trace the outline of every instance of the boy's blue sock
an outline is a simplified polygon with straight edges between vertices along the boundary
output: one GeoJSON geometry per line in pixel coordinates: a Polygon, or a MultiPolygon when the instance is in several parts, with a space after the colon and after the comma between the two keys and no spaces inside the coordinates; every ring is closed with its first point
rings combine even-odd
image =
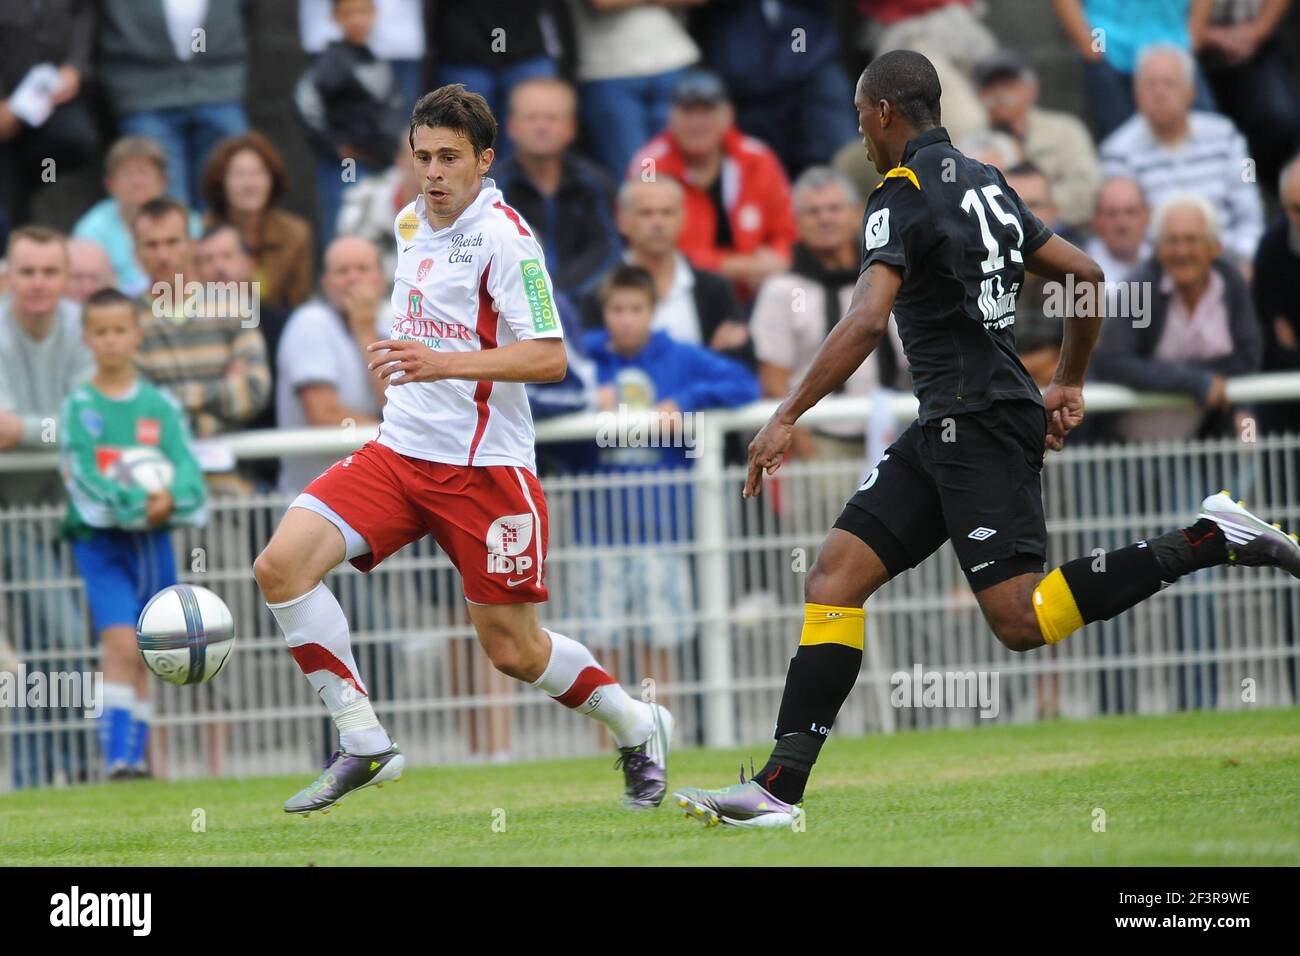
{"type": "Polygon", "coordinates": [[[100,737],[106,765],[109,771],[121,766],[128,766],[131,752],[134,691],[130,685],[105,683],[103,687],[103,713],[100,719],[100,737]]]}
{"type": "Polygon", "coordinates": [[[133,703],[131,732],[131,744],[129,760],[129,765],[138,769],[144,769],[148,750],[148,743],[149,727],[153,714],[153,701],[136,699],[133,703]]]}

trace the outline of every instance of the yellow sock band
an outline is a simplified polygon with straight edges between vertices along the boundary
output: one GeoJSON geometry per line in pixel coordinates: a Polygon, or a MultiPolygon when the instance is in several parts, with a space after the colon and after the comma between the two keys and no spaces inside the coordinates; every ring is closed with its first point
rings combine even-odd
{"type": "Polygon", "coordinates": [[[864,646],[865,613],[862,607],[838,607],[807,603],[805,607],[805,619],[799,642],[801,646],[834,643],[862,650],[864,646]]]}
{"type": "Polygon", "coordinates": [[[1055,644],[1083,626],[1084,622],[1073,595],[1061,571],[1058,567],[1048,574],[1033,591],[1032,600],[1040,631],[1047,644],[1055,644]]]}

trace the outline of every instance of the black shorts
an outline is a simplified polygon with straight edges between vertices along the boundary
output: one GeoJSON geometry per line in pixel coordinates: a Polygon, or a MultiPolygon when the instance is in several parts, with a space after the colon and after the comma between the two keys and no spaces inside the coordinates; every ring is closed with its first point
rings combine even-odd
{"type": "Polygon", "coordinates": [[[1041,486],[1047,419],[1044,407],[1031,401],[1000,401],[982,411],[952,416],[929,424],[913,423],[888,449],[877,466],[847,504],[834,526],[857,536],[874,550],[893,577],[921,563],[949,539],[974,592],[1018,575],[1044,568],[1047,541],[1041,486]]]}

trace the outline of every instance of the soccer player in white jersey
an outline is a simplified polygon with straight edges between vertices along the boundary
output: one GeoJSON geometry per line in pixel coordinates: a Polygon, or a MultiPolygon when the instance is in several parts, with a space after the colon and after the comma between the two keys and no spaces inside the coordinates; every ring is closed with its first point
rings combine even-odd
{"type": "Polygon", "coordinates": [[[539,625],[534,604],[546,601],[547,506],[535,472],[534,430],[523,383],[558,381],[568,362],[542,249],[526,221],[507,204],[489,177],[497,124],[484,98],[455,83],[422,96],[411,114],[410,139],[421,195],[398,214],[395,227],[399,253],[392,296],[392,338],[373,344],[371,369],[388,380],[379,437],[325,471],[293,501],[253,571],[297,663],[327,706],[340,734],[340,746],[318,779],[284,804],[290,814],[327,810],[350,792],[399,778],[405,759],[378,719],[351,650],[348,623],[323,578],[344,559],[365,572],[405,545],[430,533],[462,575],[468,610],[481,644],[496,668],[608,727],[618,747],[628,807],[655,808],[663,800],[672,717],[665,708],[629,696],[580,643],[539,625]]]}

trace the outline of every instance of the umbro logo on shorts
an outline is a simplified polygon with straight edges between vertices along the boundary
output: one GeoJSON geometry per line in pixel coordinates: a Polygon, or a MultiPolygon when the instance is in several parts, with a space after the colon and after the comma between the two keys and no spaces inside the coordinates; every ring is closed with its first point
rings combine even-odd
{"type": "Polygon", "coordinates": [[[981,526],[969,533],[967,537],[972,540],[983,541],[997,533],[996,529],[993,529],[981,526]]]}

